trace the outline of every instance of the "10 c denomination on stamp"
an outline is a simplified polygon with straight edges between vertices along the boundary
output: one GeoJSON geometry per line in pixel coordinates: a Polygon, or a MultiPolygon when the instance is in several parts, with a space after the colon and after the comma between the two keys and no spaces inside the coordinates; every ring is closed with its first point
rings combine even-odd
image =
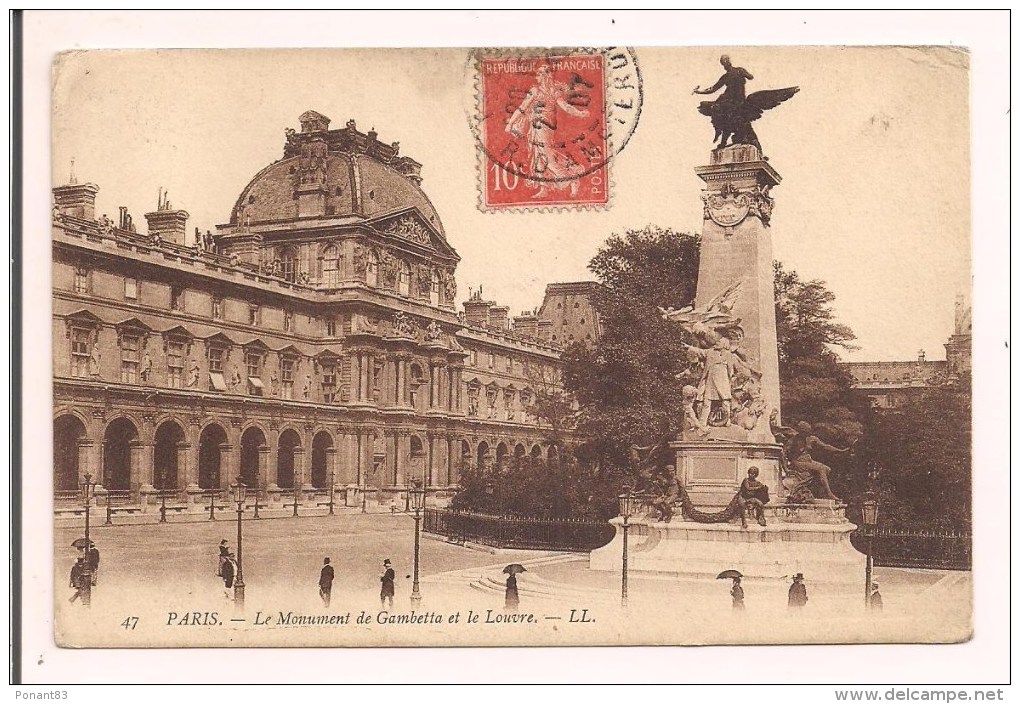
{"type": "Polygon", "coordinates": [[[493,210],[548,207],[603,207],[609,204],[609,159],[623,147],[635,127],[640,108],[640,79],[632,52],[625,50],[587,50],[558,54],[552,52],[478,57],[479,89],[477,132],[483,157],[480,172],[483,210],[493,210]],[[628,84],[634,95],[624,97],[628,84]]]}

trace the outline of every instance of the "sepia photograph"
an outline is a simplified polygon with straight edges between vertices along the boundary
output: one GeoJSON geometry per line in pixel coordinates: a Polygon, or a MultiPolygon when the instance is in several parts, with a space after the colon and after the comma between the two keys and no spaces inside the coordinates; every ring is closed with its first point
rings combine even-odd
{"type": "Polygon", "coordinates": [[[49,65],[49,221],[46,262],[24,273],[48,281],[33,349],[52,366],[47,427],[34,429],[46,450],[31,479],[53,487],[34,551],[51,557],[51,638],[58,649],[429,648],[676,646],[764,646],[969,643],[975,636],[975,438],[972,384],[974,283],[972,53],[961,45],[768,45],[716,39],[708,45],[481,46],[344,48],[66,48],[49,65]]]}

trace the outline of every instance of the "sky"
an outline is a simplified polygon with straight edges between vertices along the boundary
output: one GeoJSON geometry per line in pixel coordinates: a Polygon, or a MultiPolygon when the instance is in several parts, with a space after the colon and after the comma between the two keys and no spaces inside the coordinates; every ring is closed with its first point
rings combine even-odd
{"type": "Polygon", "coordinates": [[[174,206],[190,212],[189,231],[225,223],[237,195],[260,169],[282,156],[285,128],[299,128],[297,116],[310,108],[331,117],[333,129],[354,118],[362,132],[374,127],[383,142],[399,141],[401,153],[422,162],[423,188],[439,211],[449,241],[462,257],[457,273],[460,299],[482,284],[486,298],[510,306],[512,315],[540,305],[547,282],[589,280],[588,262],[609,235],[651,224],[696,233],[702,226],[701,186],[693,168],[708,162],[713,132],[691,89],[713,84],[722,72],[717,58],[724,52],[754,75],[747,91],[799,86],[801,92],[754,123],[768,158],[784,180],[771,194],[777,199],[771,226],[774,256],[803,277],[823,280],[836,295],[835,314],[856,333],[859,349],[840,353],[848,361],[913,359],[922,348],[930,359],[944,359],[943,345],[952,330],[954,297],[970,292],[969,56],[961,50],[930,48],[636,48],[642,79],[642,110],[633,138],[611,163],[611,207],[598,211],[488,213],[479,211],[479,152],[470,127],[475,86],[465,49],[361,50],[179,50],[70,52],[59,57],[53,73],[53,182],[66,184],[73,159],[76,179],[100,185],[96,212],[116,217],[118,206],[126,205],[139,225],[156,205],[159,188],[166,189],[174,206]]]}

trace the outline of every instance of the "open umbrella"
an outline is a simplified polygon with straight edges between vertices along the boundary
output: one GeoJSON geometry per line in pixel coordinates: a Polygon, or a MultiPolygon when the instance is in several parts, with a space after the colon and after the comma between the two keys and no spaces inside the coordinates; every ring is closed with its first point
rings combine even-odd
{"type": "Polygon", "coordinates": [[[514,575],[522,573],[527,571],[523,565],[517,563],[506,565],[503,571],[504,574],[514,575]]]}
{"type": "Polygon", "coordinates": [[[742,578],[743,575],[738,571],[733,569],[729,569],[722,572],[717,575],[717,579],[727,579],[742,578]]]}
{"type": "Polygon", "coordinates": [[[90,540],[86,540],[85,538],[78,538],[72,542],[71,547],[78,549],[83,549],[89,546],[94,545],[94,542],[90,540]]]}

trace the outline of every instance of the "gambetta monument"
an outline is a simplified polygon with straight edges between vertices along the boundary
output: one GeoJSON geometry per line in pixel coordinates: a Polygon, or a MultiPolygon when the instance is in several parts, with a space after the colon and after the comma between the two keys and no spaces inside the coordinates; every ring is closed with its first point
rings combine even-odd
{"type": "MultiPolygon", "coordinates": [[[[850,544],[849,535],[856,527],[845,518],[845,505],[830,492],[827,467],[811,455],[846,451],[819,441],[804,419],[791,428],[782,426],[772,258],[772,191],[782,180],[765,156],[751,123],[798,92],[796,87],[745,94],[745,84],[754,77],[722,56],[723,75],[714,85],[695,94],[723,93],[714,101],[702,102],[697,110],[711,119],[717,144],[707,164],[694,169],[706,185],[701,196],[704,214],[696,300],[682,309],[662,309],[663,318],[682,328],[685,349],[700,362],[699,382],[683,388],[684,414],[680,435],[634,451],[635,470],[644,481],[645,507],[630,523],[629,569],[711,576],[732,567],[751,577],[780,577],[801,572],[816,581],[856,582],[865,559],[850,544]]],[[[610,544],[591,553],[591,569],[620,570],[622,519],[616,518],[618,534],[610,544]]]]}

